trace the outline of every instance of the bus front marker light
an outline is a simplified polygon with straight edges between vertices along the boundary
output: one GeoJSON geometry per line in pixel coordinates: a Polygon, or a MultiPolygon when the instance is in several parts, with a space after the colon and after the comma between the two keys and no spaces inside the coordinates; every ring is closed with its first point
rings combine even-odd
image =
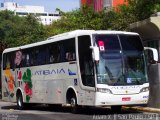
{"type": "Polygon", "coordinates": [[[108,94],[112,94],[112,91],[106,88],[97,88],[97,92],[108,93],[108,94]]]}
{"type": "Polygon", "coordinates": [[[141,92],[145,92],[149,91],[149,87],[144,87],[146,88],[143,88],[139,91],[141,92]]]}

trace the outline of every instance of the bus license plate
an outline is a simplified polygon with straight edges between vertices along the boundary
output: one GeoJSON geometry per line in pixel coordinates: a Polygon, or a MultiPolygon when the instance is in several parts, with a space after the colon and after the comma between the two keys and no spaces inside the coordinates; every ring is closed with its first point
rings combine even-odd
{"type": "Polygon", "coordinates": [[[130,101],[132,99],[129,97],[124,97],[123,96],[122,101],[130,101]]]}

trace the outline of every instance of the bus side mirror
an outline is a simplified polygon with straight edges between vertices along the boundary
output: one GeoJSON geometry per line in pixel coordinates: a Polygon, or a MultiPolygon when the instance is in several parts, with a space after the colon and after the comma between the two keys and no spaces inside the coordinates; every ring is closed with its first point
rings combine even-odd
{"type": "Polygon", "coordinates": [[[151,50],[153,54],[153,58],[152,59],[157,62],[158,60],[158,53],[157,49],[149,47],[144,47],[144,50],[151,50]]]}
{"type": "Polygon", "coordinates": [[[93,56],[95,61],[99,61],[100,58],[99,57],[100,51],[99,53],[99,48],[95,46],[90,46],[90,49],[94,50],[93,51],[93,56]]]}

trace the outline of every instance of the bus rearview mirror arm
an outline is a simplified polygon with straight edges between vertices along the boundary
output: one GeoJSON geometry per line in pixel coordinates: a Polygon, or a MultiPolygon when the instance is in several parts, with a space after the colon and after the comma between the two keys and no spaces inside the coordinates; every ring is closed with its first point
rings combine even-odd
{"type": "Polygon", "coordinates": [[[144,47],[144,50],[151,50],[153,54],[153,60],[157,62],[158,60],[158,53],[157,49],[149,47],[144,47]]]}
{"type": "Polygon", "coordinates": [[[90,49],[94,50],[93,51],[93,57],[95,61],[99,61],[100,58],[99,57],[100,51],[99,53],[99,48],[96,46],[90,46],[90,49]]]}

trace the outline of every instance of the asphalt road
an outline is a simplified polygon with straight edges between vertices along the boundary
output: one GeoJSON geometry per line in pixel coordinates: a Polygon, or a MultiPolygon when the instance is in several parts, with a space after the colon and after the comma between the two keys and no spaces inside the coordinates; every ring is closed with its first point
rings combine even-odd
{"type": "Polygon", "coordinates": [[[160,120],[160,115],[156,113],[147,113],[131,111],[126,110],[122,110],[122,112],[117,114],[112,112],[110,109],[111,108],[82,108],[79,114],[72,114],[70,110],[70,108],[60,107],[55,106],[49,107],[46,105],[39,105],[32,107],[30,107],[25,110],[18,110],[16,104],[14,103],[0,101],[0,120],[127,120],[160,120]]]}

